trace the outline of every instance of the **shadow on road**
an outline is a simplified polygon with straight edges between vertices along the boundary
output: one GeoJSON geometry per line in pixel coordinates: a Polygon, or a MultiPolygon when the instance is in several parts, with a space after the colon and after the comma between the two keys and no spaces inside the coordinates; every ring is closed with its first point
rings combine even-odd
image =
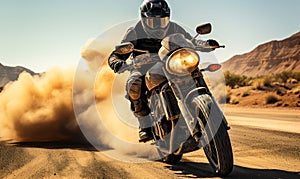
{"type": "MultiPolygon", "coordinates": [[[[16,147],[25,148],[23,147],[30,148],[35,148],[54,149],[70,149],[74,150],[91,151],[98,151],[94,146],[88,143],[79,143],[61,142],[11,142],[13,143],[9,142],[5,141],[7,142],[1,142],[2,144],[16,147]]],[[[108,150],[109,148],[105,146],[97,146],[98,149],[98,147],[101,148],[104,152],[104,150],[108,150]]]]}
{"type": "Polygon", "coordinates": [[[74,143],[56,142],[17,142],[9,144],[16,147],[37,148],[52,149],[71,149],[76,150],[93,151],[98,151],[93,146],[87,143],[74,143]]]}
{"type": "MultiPolygon", "coordinates": [[[[281,170],[271,169],[261,169],[249,168],[235,165],[232,172],[229,176],[224,178],[233,179],[241,179],[239,178],[246,179],[278,179],[276,178],[285,179],[300,179],[300,171],[298,172],[290,172],[281,170]]],[[[205,163],[189,162],[181,162],[177,164],[165,167],[173,171],[175,171],[178,176],[178,177],[191,178],[218,178],[212,172],[212,170],[209,164],[205,163]]]]}

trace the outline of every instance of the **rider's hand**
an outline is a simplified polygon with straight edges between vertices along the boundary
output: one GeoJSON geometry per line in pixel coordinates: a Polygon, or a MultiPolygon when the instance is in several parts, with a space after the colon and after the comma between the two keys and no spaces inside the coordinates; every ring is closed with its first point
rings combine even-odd
{"type": "Polygon", "coordinates": [[[198,40],[196,43],[198,44],[196,45],[203,48],[199,50],[202,52],[210,52],[216,49],[211,47],[219,47],[219,44],[216,40],[210,39],[206,41],[198,40]]]}
{"type": "MultiPolygon", "coordinates": [[[[206,41],[206,44],[209,46],[217,46],[218,48],[219,44],[216,40],[210,39],[206,41]]],[[[213,48],[213,50],[214,50],[214,49],[213,48]]]]}
{"type": "Polygon", "coordinates": [[[120,62],[116,62],[114,65],[114,72],[117,73],[125,63],[122,61],[118,61],[120,62]]]}

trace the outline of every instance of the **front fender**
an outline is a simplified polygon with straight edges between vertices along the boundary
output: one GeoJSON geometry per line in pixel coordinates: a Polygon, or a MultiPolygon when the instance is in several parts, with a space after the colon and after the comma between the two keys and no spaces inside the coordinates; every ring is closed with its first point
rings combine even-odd
{"type": "Polygon", "coordinates": [[[188,105],[190,101],[191,102],[192,101],[194,97],[204,93],[206,93],[209,91],[204,87],[198,87],[194,89],[189,92],[186,96],[184,100],[185,104],[188,105]]]}
{"type": "Polygon", "coordinates": [[[208,92],[207,88],[203,87],[198,87],[189,92],[186,97],[184,101],[185,105],[191,107],[190,105],[194,98],[202,94],[207,94],[211,97],[214,111],[216,113],[220,116],[222,116],[222,120],[227,130],[230,130],[230,127],[226,119],[226,118],[223,113],[215,99],[211,94],[208,94],[208,92]]]}

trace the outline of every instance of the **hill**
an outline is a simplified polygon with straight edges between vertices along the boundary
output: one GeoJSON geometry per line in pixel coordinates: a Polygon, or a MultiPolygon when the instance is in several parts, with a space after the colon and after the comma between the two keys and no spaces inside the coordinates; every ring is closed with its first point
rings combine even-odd
{"type": "Polygon", "coordinates": [[[300,31],[290,37],[280,41],[275,40],[264,44],[260,45],[250,52],[241,55],[237,55],[222,64],[224,71],[229,71],[233,72],[237,74],[248,76],[269,75],[276,74],[285,71],[300,71],[300,31]]]}
{"type": "Polygon", "coordinates": [[[8,82],[17,80],[20,74],[25,71],[26,72],[32,75],[36,75],[37,74],[30,70],[20,66],[13,67],[5,66],[0,63],[0,87],[1,87],[5,86],[8,82]]]}

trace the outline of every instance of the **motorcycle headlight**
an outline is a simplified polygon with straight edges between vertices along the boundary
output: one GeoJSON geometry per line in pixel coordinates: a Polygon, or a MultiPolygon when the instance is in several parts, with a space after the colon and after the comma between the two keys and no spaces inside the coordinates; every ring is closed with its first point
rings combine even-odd
{"type": "Polygon", "coordinates": [[[167,60],[166,66],[169,73],[182,76],[187,75],[194,71],[198,66],[200,61],[200,57],[199,56],[196,52],[191,49],[186,48],[182,48],[172,53],[170,57],[167,60]]]}

